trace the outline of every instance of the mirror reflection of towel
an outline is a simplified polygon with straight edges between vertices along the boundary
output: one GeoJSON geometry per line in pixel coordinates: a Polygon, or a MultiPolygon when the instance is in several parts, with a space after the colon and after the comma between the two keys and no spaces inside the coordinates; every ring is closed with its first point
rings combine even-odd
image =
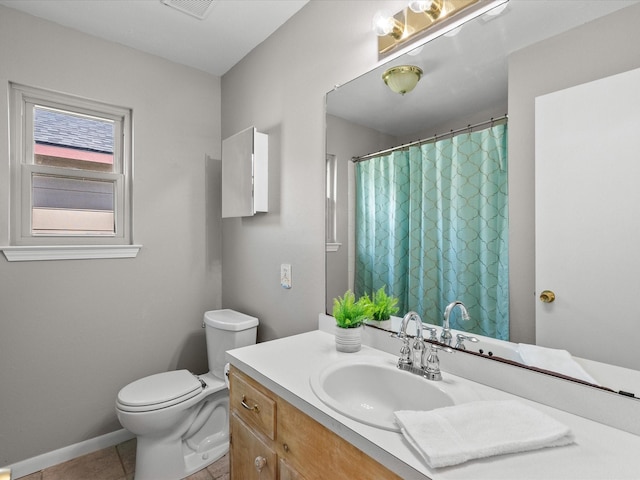
{"type": "Polygon", "coordinates": [[[435,468],[459,464],[474,459],[510,453],[516,453],[548,447],[561,446],[573,443],[573,437],[569,428],[546,414],[515,400],[504,401],[482,401],[466,403],[427,411],[398,411],[394,413],[397,422],[405,438],[430,466],[435,468]]]}
{"type": "Polygon", "coordinates": [[[518,351],[522,360],[526,365],[552,371],[596,385],[599,385],[573,358],[569,352],[565,350],[548,348],[535,345],[519,343],[518,346],[518,351]]]}

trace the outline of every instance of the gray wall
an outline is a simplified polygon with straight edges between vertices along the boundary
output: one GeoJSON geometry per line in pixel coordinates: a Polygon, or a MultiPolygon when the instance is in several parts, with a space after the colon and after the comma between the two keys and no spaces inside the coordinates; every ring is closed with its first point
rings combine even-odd
{"type": "MultiPolygon", "coordinates": [[[[223,304],[261,317],[260,339],[266,340],[315,328],[317,313],[324,310],[324,147],[323,100],[325,92],[377,66],[376,41],[370,31],[370,17],[383,6],[394,12],[402,7],[404,2],[312,1],[291,20],[222,78],[223,139],[251,124],[270,134],[271,212],[265,216],[248,219],[225,219],[223,223],[223,304]],[[279,263],[291,263],[293,267],[293,289],[284,291],[279,285],[279,263]]],[[[633,68],[640,63],[640,54],[635,48],[640,32],[637,28],[640,6],[636,5],[560,36],[512,55],[509,63],[510,247],[512,340],[532,343],[535,339],[534,202],[533,102],[535,96],[633,68]]]]}
{"type": "Polygon", "coordinates": [[[371,32],[371,17],[379,9],[399,10],[406,3],[399,1],[323,1],[310,2],[291,20],[255,49],[222,78],[222,97],[223,139],[253,124],[258,130],[269,134],[270,213],[251,218],[223,220],[223,276],[222,295],[223,305],[257,316],[260,320],[259,340],[267,340],[317,328],[317,315],[325,310],[324,173],[325,132],[324,97],[336,84],[343,83],[371,69],[377,61],[376,38],[371,32]],[[291,263],[293,286],[289,291],[279,287],[280,263],[291,263]]]}
{"type": "Polygon", "coordinates": [[[640,4],[627,8],[548,40],[514,53],[509,60],[509,97],[508,101],[509,123],[510,255],[511,341],[535,343],[535,270],[534,141],[534,97],[640,67],[640,27],[640,4]]]}
{"type": "Polygon", "coordinates": [[[336,252],[326,252],[326,312],[331,314],[333,307],[333,299],[344,294],[347,289],[353,289],[352,279],[349,275],[349,253],[351,249],[351,257],[355,254],[353,242],[355,241],[353,220],[349,225],[349,216],[350,208],[354,216],[355,184],[350,187],[349,181],[355,182],[353,177],[354,165],[351,161],[352,157],[369,153],[392,147],[399,144],[398,138],[383,134],[378,131],[355,124],[336,116],[327,115],[326,121],[327,153],[336,155],[337,161],[337,241],[342,244],[336,252]]]}
{"type": "Polygon", "coordinates": [[[0,113],[0,182],[0,244],[8,245],[8,162],[7,86],[10,81],[78,95],[134,109],[134,149],[135,191],[134,198],[135,242],[144,245],[137,259],[16,262],[10,263],[0,254],[0,465],[5,465],[120,429],[113,407],[119,388],[144,375],[185,367],[201,373],[207,370],[204,332],[201,328],[203,311],[221,306],[220,159],[221,139],[220,114],[220,78],[185,67],[0,7],[0,113]],[[218,160],[205,161],[206,154],[218,160]]]}

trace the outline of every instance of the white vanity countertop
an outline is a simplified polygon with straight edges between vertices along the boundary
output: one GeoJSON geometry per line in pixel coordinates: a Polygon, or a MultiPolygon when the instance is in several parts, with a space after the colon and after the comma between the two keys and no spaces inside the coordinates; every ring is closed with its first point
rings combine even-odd
{"type": "Polygon", "coordinates": [[[310,375],[323,365],[333,361],[357,355],[393,358],[393,355],[363,345],[362,350],[356,353],[340,353],[335,350],[334,336],[319,330],[229,351],[226,356],[230,363],[254,378],[275,393],[372,457],[403,478],[409,479],[428,478],[435,480],[446,479],[485,479],[489,480],[538,479],[543,480],[640,479],[640,437],[608,426],[464,379],[443,372],[444,381],[461,381],[469,383],[481,399],[517,399],[544,412],[570,427],[575,437],[575,443],[567,446],[492,457],[468,462],[457,466],[434,469],[428,467],[406,442],[401,434],[365,425],[338,413],[321,402],[312,391],[309,381],[310,375]]]}

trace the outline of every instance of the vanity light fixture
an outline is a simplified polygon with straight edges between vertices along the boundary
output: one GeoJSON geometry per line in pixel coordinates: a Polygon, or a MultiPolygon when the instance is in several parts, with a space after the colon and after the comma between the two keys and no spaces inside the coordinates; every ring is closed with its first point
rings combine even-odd
{"type": "Polygon", "coordinates": [[[409,42],[415,42],[415,46],[421,45],[439,36],[447,33],[459,27],[468,21],[495,9],[494,14],[500,14],[509,0],[410,0],[407,7],[393,15],[381,10],[375,14],[373,21],[373,29],[378,37],[378,50],[380,57],[385,56],[405,45],[409,42]],[[502,5],[501,11],[495,8],[502,5]]]}
{"type": "Polygon", "coordinates": [[[411,65],[403,65],[399,66],[393,67],[385,71],[382,77],[386,85],[394,92],[402,95],[413,90],[422,76],[423,72],[419,67],[411,65]]]}

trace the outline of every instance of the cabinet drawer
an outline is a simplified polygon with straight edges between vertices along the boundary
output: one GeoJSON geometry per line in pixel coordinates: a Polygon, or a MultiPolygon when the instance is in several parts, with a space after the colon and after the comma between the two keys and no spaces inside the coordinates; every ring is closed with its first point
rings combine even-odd
{"type": "Polygon", "coordinates": [[[276,401],[270,396],[267,391],[259,386],[255,381],[233,368],[230,371],[231,386],[230,397],[230,406],[233,411],[237,412],[237,415],[249,425],[265,435],[272,440],[275,440],[276,428],[276,401]]]}

